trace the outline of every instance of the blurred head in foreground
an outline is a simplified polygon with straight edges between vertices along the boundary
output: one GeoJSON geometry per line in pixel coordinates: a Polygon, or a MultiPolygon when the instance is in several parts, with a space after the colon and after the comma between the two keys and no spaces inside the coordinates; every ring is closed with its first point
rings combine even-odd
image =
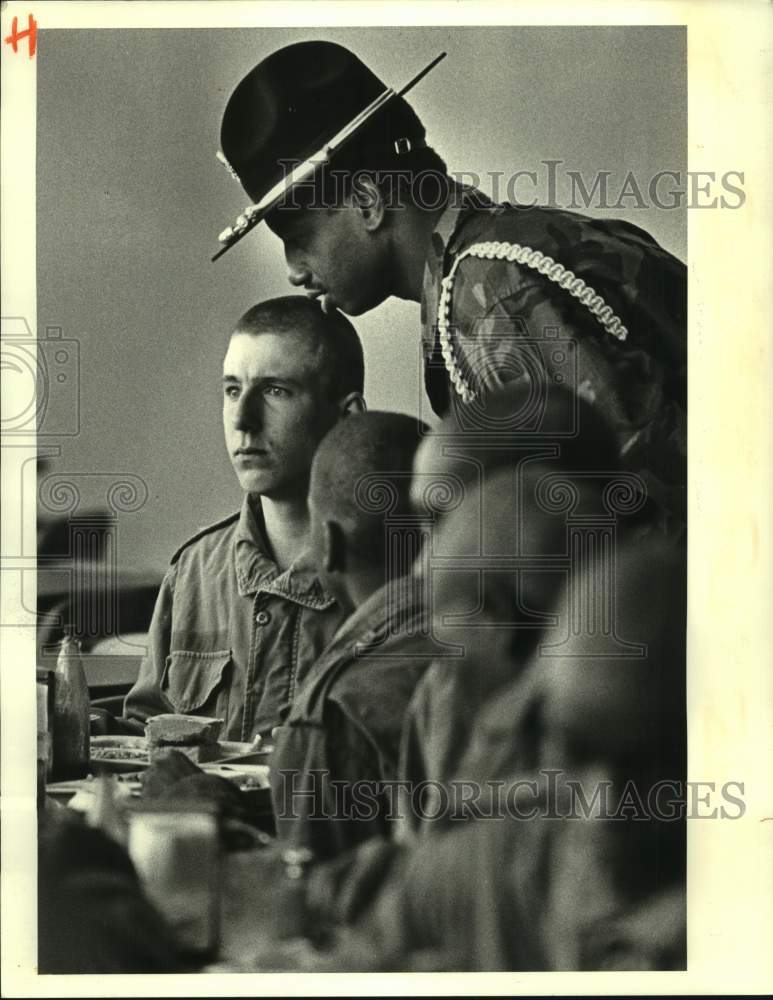
{"type": "Polygon", "coordinates": [[[423,426],[417,419],[400,414],[375,411],[353,415],[333,428],[323,440],[313,462],[309,496],[312,548],[320,579],[343,607],[351,610],[391,579],[409,573],[416,551],[409,542],[406,548],[396,543],[400,537],[418,538],[415,532],[401,531],[399,519],[411,519],[410,490],[412,464],[423,426]],[[386,537],[391,526],[391,543],[386,537]]]}
{"type": "MultiPolygon", "coordinates": [[[[516,772],[537,775],[545,792],[545,808],[566,818],[547,822],[543,835],[549,839],[551,875],[543,894],[545,930],[558,968],[681,968],[685,962],[686,633],[686,565],[684,550],[663,544],[619,552],[610,586],[614,601],[605,608],[595,564],[571,578],[557,607],[558,625],[534,654],[520,690],[509,702],[510,726],[516,717],[511,754],[516,772]]],[[[505,726],[505,695],[500,709],[493,708],[505,726]]]]}
{"type": "Polygon", "coordinates": [[[511,470],[513,474],[535,464],[544,465],[546,470],[614,475],[620,468],[615,437],[596,409],[576,394],[560,386],[551,386],[545,398],[535,403],[531,385],[514,381],[469,406],[452,409],[437,428],[424,437],[416,456],[412,497],[415,509],[443,516],[444,505],[460,486],[481,486],[484,480],[500,470],[511,470]]]}

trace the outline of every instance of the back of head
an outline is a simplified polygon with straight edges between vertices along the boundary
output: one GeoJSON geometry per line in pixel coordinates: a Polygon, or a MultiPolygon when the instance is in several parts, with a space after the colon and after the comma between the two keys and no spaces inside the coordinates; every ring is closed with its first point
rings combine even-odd
{"type": "Polygon", "coordinates": [[[339,311],[324,313],[318,301],[300,295],[288,295],[263,301],[253,306],[240,318],[234,333],[244,333],[257,336],[263,333],[306,335],[317,354],[321,383],[328,398],[332,401],[340,399],[352,392],[362,393],[364,385],[364,361],[361,341],[351,322],[339,311]]]}
{"type": "Polygon", "coordinates": [[[450,511],[433,534],[431,548],[423,561],[429,581],[429,596],[434,634],[442,643],[460,648],[460,658],[454,666],[454,681],[470,716],[495,691],[520,675],[535,644],[543,633],[565,576],[556,562],[556,555],[564,549],[566,536],[564,516],[541,507],[534,481],[525,481],[523,490],[515,490],[512,472],[501,469],[488,478],[482,486],[469,486],[461,503],[450,511]]]}
{"type": "Polygon", "coordinates": [[[541,635],[524,671],[501,697],[487,705],[486,718],[480,729],[511,736],[504,759],[514,772],[539,767],[614,772],[616,778],[627,769],[629,778],[645,769],[658,778],[684,780],[686,741],[686,564],[684,547],[660,539],[646,545],[624,543],[613,555],[613,562],[606,573],[598,560],[591,560],[565,578],[550,605],[555,624],[541,635]]]}
{"type": "Polygon", "coordinates": [[[686,563],[684,549],[661,540],[643,547],[631,544],[617,553],[612,577],[598,578],[598,567],[590,564],[566,589],[557,611],[561,638],[548,637],[534,664],[540,675],[539,686],[546,694],[546,712],[551,726],[564,733],[573,744],[595,754],[629,760],[636,757],[650,766],[659,761],[669,772],[665,778],[683,777],[685,724],[686,608],[686,563]],[[604,601],[598,588],[605,586],[604,601]]]}
{"type": "Polygon", "coordinates": [[[362,557],[379,563],[386,560],[384,518],[410,514],[410,485],[413,459],[425,427],[419,420],[402,414],[373,411],[351,415],[335,426],[322,441],[313,461],[309,500],[313,519],[317,521],[333,520],[344,530],[350,547],[362,557]]]}
{"type": "Polygon", "coordinates": [[[415,509],[424,510],[433,494],[433,482],[440,486],[447,476],[464,485],[481,485],[485,479],[504,469],[515,471],[526,459],[533,463],[535,456],[544,466],[543,471],[613,473],[620,468],[617,444],[613,433],[594,407],[568,389],[552,386],[544,398],[536,399],[531,385],[514,381],[471,405],[451,409],[442,422],[423,442],[416,456],[414,485],[412,493],[415,509]]]}
{"type": "MultiPolygon", "coordinates": [[[[686,563],[684,549],[658,542],[624,548],[615,560],[615,573],[600,582],[596,568],[576,574],[558,608],[561,637],[551,650],[548,639],[528,674],[535,695],[528,728],[542,772],[557,768],[560,788],[573,782],[587,804],[602,796],[588,823],[567,825],[576,831],[556,865],[562,868],[556,888],[556,914],[581,913],[620,911],[656,894],[676,890],[676,913],[683,912],[686,851],[686,830],[682,811],[686,803],[686,563]],[[614,602],[599,600],[599,582],[614,602]],[[607,639],[607,651],[599,648],[603,632],[607,639]]],[[[684,927],[678,920],[669,947],[682,953],[684,927]]],[[[572,808],[568,797],[560,808],[572,808]]]]}

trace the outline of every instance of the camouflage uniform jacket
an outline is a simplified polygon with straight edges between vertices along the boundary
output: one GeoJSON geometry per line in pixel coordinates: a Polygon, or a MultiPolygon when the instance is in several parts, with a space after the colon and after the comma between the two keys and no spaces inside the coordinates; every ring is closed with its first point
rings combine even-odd
{"type": "Polygon", "coordinates": [[[658,245],[647,233],[623,221],[592,219],[554,208],[495,205],[475,189],[464,189],[441,217],[432,238],[424,275],[422,317],[426,388],[433,409],[441,416],[459,401],[466,403],[507,382],[526,379],[535,398],[544,398],[551,384],[566,384],[598,408],[617,436],[623,467],[639,474],[669,522],[684,523],[686,480],[686,267],[658,245]]]}

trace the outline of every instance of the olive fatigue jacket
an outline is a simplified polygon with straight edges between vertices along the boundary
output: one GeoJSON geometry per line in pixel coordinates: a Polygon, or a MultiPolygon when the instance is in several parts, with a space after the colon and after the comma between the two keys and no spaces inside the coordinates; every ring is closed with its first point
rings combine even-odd
{"type": "Polygon", "coordinates": [[[150,628],[148,647],[138,679],[125,700],[124,715],[142,721],[155,714],[170,712],[223,718],[222,739],[249,740],[256,734],[266,735],[286,716],[297,687],[335,633],[344,616],[340,607],[323,589],[307,555],[281,573],[267,553],[262,534],[259,502],[254,510],[246,497],[241,512],[200,532],[182,546],[173,557],[161,587],[150,628]]]}
{"type": "Polygon", "coordinates": [[[433,234],[425,266],[422,302],[422,330],[426,388],[433,409],[440,415],[462,402],[449,378],[438,329],[438,316],[443,282],[455,266],[448,308],[449,338],[456,365],[478,397],[508,382],[525,381],[536,399],[544,399],[552,384],[571,388],[597,408],[616,435],[623,467],[642,476],[649,495],[663,512],[662,526],[672,531],[686,522],[686,267],[641,229],[622,221],[592,219],[561,209],[494,204],[475,189],[461,189],[440,219],[433,234]],[[537,269],[506,259],[460,255],[479,243],[517,245],[539,251],[585,282],[604,300],[628,331],[625,341],[617,338],[571,293],[537,269]]]}
{"type": "Polygon", "coordinates": [[[377,591],[346,621],[321,659],[308,675],[284,725],[278,730],[272,764],[272,792],[278,837],[289,846],[310,848],[317,859],[329,858],[370,837],[389,831],[388,816],[395,802],[392,791],[381,784],[396,780],[402,724],[407,705],[434,651],[434,642],[425,629],[425,614],[416,608],[410,586],[395,586],[377,591]]]}

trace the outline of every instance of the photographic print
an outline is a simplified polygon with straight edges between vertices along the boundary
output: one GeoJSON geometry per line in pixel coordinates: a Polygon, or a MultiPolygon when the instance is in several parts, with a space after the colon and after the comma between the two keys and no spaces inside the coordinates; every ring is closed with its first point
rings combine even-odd
{"type": "Polygon", "coordinates": [[[770,20],[754,2],[734,48],[726,4],[537,9],[524,5],[30,4],[3,6],[3,477],[4,804],[4,959],[18,995],[96,995],[102,975],[117,975],[127,996],[152,980],[181,995],[339,991],[472,992],[681,992],[764,988],[770,903],[756,897],[770,867],[769,766],[762,748],[772,686],[763,665],[769,573],[767,344],[758,317],[730,317],[730,301],[761,309],[760,263],[769,257],[759,188],[761,94],[734,103],[721,88],[765,63],[751,26],[770,39],[770,20]],[[748,957],[734,979],[730,941],[748,957]],[[740,905],[753,910],[729,932],[740,905]]]}

